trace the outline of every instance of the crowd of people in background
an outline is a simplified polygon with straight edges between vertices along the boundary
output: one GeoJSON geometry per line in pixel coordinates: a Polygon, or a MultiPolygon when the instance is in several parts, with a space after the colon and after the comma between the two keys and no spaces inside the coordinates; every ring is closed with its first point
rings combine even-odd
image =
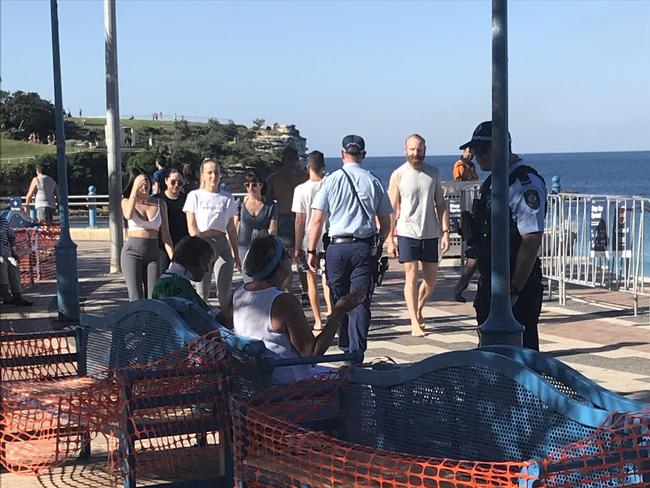
{"type": "MultiPolygon", "coordinates": [[[[397,257],[404,270],[404,297],[414,337],[426,335],[424,308],[436,285],[439,261],[450,246],[450,221],[439,170],[426,162],[426,140],[414,133],[404,139],[404,162],[391,173],[388,189],[362,165],[366,155],[365,141],[359,135],[349,135],[342,140],[341,167],[327,169],[324,156],[319,150],[309,153],[303,166],[295,147],[284,147],[281,167],[266,179],[254,169],[244,173],[243,197],[235,199],[221,184],[221,167],[216,159],[204,158],[196,176],[191,164],[173,168],[160,158],[151,177],[143,168],[132,169],[121,202],[127,238],[120,257],[129,300],[183,296],[208,309],[214,276],[221,320],[240,334],[266,341],[268,349],[283,357],[320,354],[328,348],[338,330],[340,348],[346,352],[366,349],[371,315],[371,304],[384,245],[389,256],[397,257]],[[232,296],[234,268],[242,273],[242,281],[232,296]],[[293,296],[295,274],[300,278],[300,298],[293,296]],[[303,309],[310,306],[314,323],[309,327],[303,309]],[[321,302],[327,307],[323,316],[321,302]]],[[[510,150],[509,191],[512,285],[510,292],[514,316],[525,325],[524,346],[538,349],[537,324],[541,307],[541,273],[537,257],[544,226],[546,191],[542,177],[510,150]]],[[[489,234],[490,177],[484,182],[463,236],[468,243],[466,264],[453,295],[459,302],[476,268],[480,271],[479,288],[475,301],[478,324],[486,320],[489,311],[491,258],[489,234]]],[[[491,122],[480,123],[451,172],[453,181],[478,181],[475,159],[483,171],[491,172],[491,122]]],[[[38,221],[51,222],[58,202],[58,184],[39,166],[27,192],[26,209],[34,199],[38,221]]],[[[0,290],[5,303],[32,304],[22,297],[12,266],[12,237],[5,220],[0,222],[0,290]]],[[[287,372],[297,378],[312,370],[300,369],[287,372]]]]}

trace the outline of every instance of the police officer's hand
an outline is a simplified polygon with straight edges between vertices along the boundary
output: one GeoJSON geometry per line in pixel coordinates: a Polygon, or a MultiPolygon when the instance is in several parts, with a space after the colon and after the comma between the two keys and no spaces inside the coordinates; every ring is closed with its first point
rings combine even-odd
{"type": "Polygon", "coordinates": [[[309,267],[310,270],[315,273],[319,269],[320,265],[320,261],[315,253],[308,253],[307,256],[307,263],[309,267]]]}
{"type": "Polygon", "coordinates": [[[389,237],[387,244],[387,251],[388,255],[393,257],[397,257],[398,253],[398,246],[395,242],[392,237],[389,237]]]}
{"type": "Polygon", "coordinates": [[[450,246],[450,236],[449,232],[443,232],[440,243],[440,250],[441,254],[444,254],[449,250],[450,246]]]}

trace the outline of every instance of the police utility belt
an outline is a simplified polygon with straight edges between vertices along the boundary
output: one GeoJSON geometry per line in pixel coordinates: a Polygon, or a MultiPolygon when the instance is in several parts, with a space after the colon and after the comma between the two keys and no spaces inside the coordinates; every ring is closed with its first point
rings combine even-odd
{"type": "MultiPolygon", "coordinates": [[[[379,234],[375,234],[372,236],[362,238],[351,235],[335,236],[330,237],[328,244],[357,243],[366,243],[370,245],[371,249],[370,256],[376,256],[381,253],[383,243],[379,234]]],[[[352,191],[366,219],[371,223],[372,219],[366,210],[359,197],[352,179],[346,171],[342,168],[340,169],[344,174],[348,181],[352,191]]]]}

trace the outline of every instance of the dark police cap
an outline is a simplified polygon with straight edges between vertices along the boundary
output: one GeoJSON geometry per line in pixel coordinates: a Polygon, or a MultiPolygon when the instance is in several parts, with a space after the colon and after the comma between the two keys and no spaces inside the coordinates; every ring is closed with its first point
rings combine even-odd
{"type": "MultiPolygon", "coordinates": [[[[463,150],[468,147],[473,147],[485,144],[492,144],[492,121],[485,121],[478,125],[474,131],[472,137],[470,141],[460,146],[459,149],[463,150]]],[[[508,142],[511,143],[511,137],[508,131],[508,142]]]]}
{"type": "Polygon", "coordinates": [[[353,155],[357,155],[361,153],[365,150],[365,144],[364,140],[361,136],[355,135],[348,135],[343,138],[342,146],[346,153],[353,155]]]}

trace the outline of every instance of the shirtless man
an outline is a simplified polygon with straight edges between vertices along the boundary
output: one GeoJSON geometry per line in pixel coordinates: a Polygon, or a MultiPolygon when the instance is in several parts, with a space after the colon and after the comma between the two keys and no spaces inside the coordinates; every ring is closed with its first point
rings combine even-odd
{"type": "MultiPolygon", "coordinates": [[[[282,167],[270,175],[267,181],[267,197],[272,200],[276,200],[278,204],[278,236],[283,242],[290,256],[294,256],[295,232],[295,215],[291,210],[293,200],[294,188],[307,180],[308,176],[306,172],[298,166],[298,154],[295,148],[291,146],[286,146],[283,151],[282,156],[282,167]]],[[[290,291],[292,280],[292,274],[290,273],[283,287],[286,291],[290,291]]],[[[303,290],[307,290],[306,283],[303,290]]]]}
{"type": "Polygon", "coordinates": [[[425,141],[420,135],[414,134],[406,138],[404,149],[407,161],[391,174],[388,193],[393,208],[399,208],[398,217],[394,212],[391,217],[391,230],[397,233],[397,249],[392,239],[388,239],[388,255],[399,256],[399,261],[404,264],[405,274],[404,295],[411,321],[412,336],[425,336],[422,311],[434,288],[438,269],[439,253],[444,254],[449,248],[449,214],[441,185],[441,177],[438,169],[424,162],[426,150],[425,141]],[[418,261],[422,263],[423,280],[418,288],[418,261]]]}

